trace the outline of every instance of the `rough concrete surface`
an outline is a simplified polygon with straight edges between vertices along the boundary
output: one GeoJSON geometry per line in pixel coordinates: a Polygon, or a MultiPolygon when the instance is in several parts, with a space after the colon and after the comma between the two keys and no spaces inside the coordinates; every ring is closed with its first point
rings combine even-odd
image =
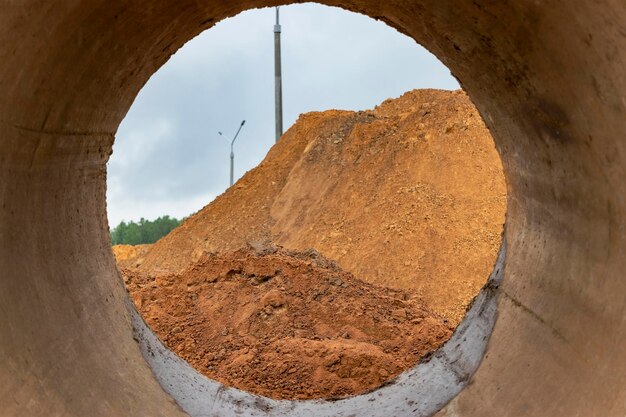
{"type": "MultiPolygon", "coordinates": [[[[497,319],[482,362],[464,389],[438,415],[453,417],[581,416],[622,417],[626,414],[626,297],[626,235],[623,223],[626,216],[626,71],[626,4],[622,0],[530,1],[453,0],[436,2],[431,0],[325,1],[381,19],[427,47],[448,66],[472,98],[492,132],[502,159],[508,187],[507,254],[504,279],[497,291],[497,319]]],[[[134,339],[129,301],[115,267],[107,232],[105,190],[106,164],[117,127],[141,87],[177,48],[219,20],[248,8],[277,5],[275,1],[118,0],[100,1],[4,0],[0,2],[0,410],[1,416],[185,416],[184,412],[162,388],[134,339]]],[[[353,415],[374,415],[368,408],[353,411],[353,415]]]]}

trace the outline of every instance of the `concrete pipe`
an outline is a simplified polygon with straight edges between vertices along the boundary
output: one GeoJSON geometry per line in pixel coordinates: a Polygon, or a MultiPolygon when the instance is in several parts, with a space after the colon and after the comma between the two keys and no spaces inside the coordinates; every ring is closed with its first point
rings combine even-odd
{"type": "MultiPolygon", "coordinates": [[[[417,406],[411,410],[387,409],[387,416],[436,414],[441,417],[595,416],[622,417],[626,414],[626,235],[624,226],[626,211],[626,3],[622,0],[537,1],[449,0],[328,0],[324,2],[381,19],[428,48],[449,67],[476,104],[492,132],[503,161],[509,191],[506,258],[494,273],[505,277],[489,286],[496,320],[484,354],[458,378],[462,386],[433,406],[422,404],[449,387],[448,383],[416,385],[396,400],[417,406]]],[[[285,402],[278,411],[268,400],[240,392],[238,399],[221,386],[206,400],[205,408],[192,410],[186,402],[185,381],[164,377],[148,333],[144,335],[117,272],[109,243],[105,196],[106,164],[118,125],[146,80],[184,43],[219,20],[249,8],[278,5],[274,0],[65,0],[0,0],[0,341],[0,416],[158,416],[299,415],[320,406],[323,415],[381,415],[401,385],[390,384],[366,408],[357,396],[350,402],[285,402]]],[[[461,336],[453,347],[461,349],[468,343],[461,336]]]]}

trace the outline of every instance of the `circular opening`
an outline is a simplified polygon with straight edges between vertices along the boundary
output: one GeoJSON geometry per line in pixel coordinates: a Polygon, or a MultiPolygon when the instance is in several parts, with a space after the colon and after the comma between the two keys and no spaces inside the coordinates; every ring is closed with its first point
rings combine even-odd
{"type": "MultiPolygon", "coordinates": [[[[623,94],[625,87],[622,62],[624,9],[611,2],[583,0],[569,4],[560,2],[421,1],[344,1],[335,3],[375,16],[381,16],[441,57],[461,80],[494,133],[506,170],[509,190],[507,280],[486,290],[498,294],[498,320],[477,374],[466,373],[468,356],[454,354],[452,347],[467,338],[471,324],[460,339],[450,341],[426,364],[450,365],[449,378],[404,389],[403,383],[394,383],[368,394],[336,402],[274,402],[204,382],[155,343],[137,337],[154,371],[145,365],[133,335],[125,305],[129,300],[115,269],[106,231],[105,166],[117,126],[140,87],[173,50],[215,21],[248,7],[271,4],[262,1],[236,2],[202,1],[116,2],[84,1],[65,4],[39,0],[35,3],[9,2],[2,7],[1,76],[0,170],[2,174],[0,314],[3,325],[0,341],[2,416],[44,415],[103,416],[117,415],[184,416],[162,387],[193,415],[248,415],[383,416],[428,415],[427,410],[415,411],[408,403],[432,404],[431,412],[459,391],[438,395],[456,379],[472,378],[466,389],[447,406],[444,415],[585,415],[624,416],[623,374],[624,248],[623,226],[624,210],[623,94]],[[191,398],[204,401],[204,409],[184,401],[191,398]],[[170,358],[173,370],[158,368],[170,358]],[[178,397],[171,387],[184,387],[178,397]],[[193,390],[202,384],[208,391],[193,390]]],[[[472,308],[482,305],[478,318],[494,310],[477,299],[472,308]]],[[[419,365],[405,382],[421,375],[419,365]]]]}
{"type": "Polygon", "coordinates": [[[239,144],[237,178],[258,161],[273,142],[272,86],[258,78],[273,75],[271,26],[274,10],[246,12],[194,40],[148,82],[118,132],[115,152],[109,167],[109,213],[114,225],[131,206],[141,221],[117,224],[112,233],[114,243],[134,244],[113,247],[126,283],[140,312],[164,343],[204,375],[230,386],[277,399],[336,399],[372,391],[430,357],[453,334],[494,266],[504,220],[505,188],[500,162],[486,127],[467,96],[460,91],[417,89],[365,111],[332,110],[295,116],[303,109],[371,103],[387,92],[434,81],[452,86],[456,84],[434,57],[389,28],[366,17],[315,5],[283,8],[285,78],[288,121],[296,121],[261,163],[208,205],[188,217],[170,235],[152,244],[179,224],[167,215],[188,214],[219,193],[228,173],[228,141],[222,143],[221,125],[246,117],[247,123],[239,144]],[[362,85],[373,85],[376,79],[379,86],[367,95],[362,85]],[[326,86],[314,91],[309,85],[326,86]],[[268,42],[258,41],[266,33],[268,42]]]}

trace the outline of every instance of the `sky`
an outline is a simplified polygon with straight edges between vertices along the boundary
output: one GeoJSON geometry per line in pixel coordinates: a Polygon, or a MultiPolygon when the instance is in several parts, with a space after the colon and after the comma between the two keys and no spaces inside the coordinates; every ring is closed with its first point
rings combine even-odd
{"type": "MultiPolygon", "coordinates": [[[[108,169],[107,205],[110,226],[114,227],[123,220],[154,219],[164,214],[179,218],[193,214],[226,190],[229,184],[230,144],[218,131],[232,138],[243,119],[245,125],[235,143],[235,181],[261,161],[275,141],[274,126],[274,30],[275,10],[267,8],[248,11],[219,23],[190,41],[154,74],[139,94],[118,130],[108,169]]],[[[458,89],[459,85],[440,61],[410,38],[383,23],[365,16],[330,7],[310,3],[281,7],[284,125],[286,131],[302,113],[332,109],[363,110],[372,108],[386,99],[416,88],[458,89]]]]}

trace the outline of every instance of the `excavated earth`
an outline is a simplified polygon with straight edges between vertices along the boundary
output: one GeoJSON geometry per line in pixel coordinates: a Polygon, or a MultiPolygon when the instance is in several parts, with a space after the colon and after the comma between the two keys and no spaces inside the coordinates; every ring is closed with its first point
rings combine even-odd
{"type": "Polygon", "coordinates": [[[124,244],[120,244],[112,247],[117,264],[120,268],[132,268],[142,263],[144,257],[151,248],[151,244],[130,245],[124,244]]]}
{"type": "Polygon", "coordinates": [[[209,254],[183,273],[153,277],[124,269],[125,282],[139,310],[158,335],[171,349],[202,373],[227,385],[270,397],[284,399],[335,398],[358,394],[377,387],[418,362],[422,357],[433,351],[451,335],[451,326],[425,309],[421,303],[406,292],[386,289],[363,282],[314,251],[297,252],[269,246],[257,246],[223,254],[209,254]]]}
{"type": "Polygon", "coordinates": [[[506,192],[501,166],[492,139],[472,103],[462,91],[415,90],[366,112],[332,111],[304,114],[271,150],[263,162],[202,210],[186,219],[178,228],[152,246],[113,248],[132,296],[148,323],[168,346],[204,374],[228,385],[276,398],[328,398],[354,395],[374,388],[415,364],[447,339],[490,274],[499,248],[504,220],[506,192]]]}
{"type": "Polygon", "coordinates": [[[145,273],[181,272],[200,259],[205,253],[231,251],[244,247],[248,241],[270,241],[290,249],[314,248],[359,278],[378,285],[405,290],[422,297],[429,308],[456,324],[461,320],[469,303],[484,284],[493,267],[501,240],[506,208],[506,189],[500,160],[491,137],[476,109],[463,91],[413,90],[399,98],[386,101],[372,111],[329,111],[304,114],[269,152],[265,160],[224,193],[154,245],[135,265],[145,273]]]}

